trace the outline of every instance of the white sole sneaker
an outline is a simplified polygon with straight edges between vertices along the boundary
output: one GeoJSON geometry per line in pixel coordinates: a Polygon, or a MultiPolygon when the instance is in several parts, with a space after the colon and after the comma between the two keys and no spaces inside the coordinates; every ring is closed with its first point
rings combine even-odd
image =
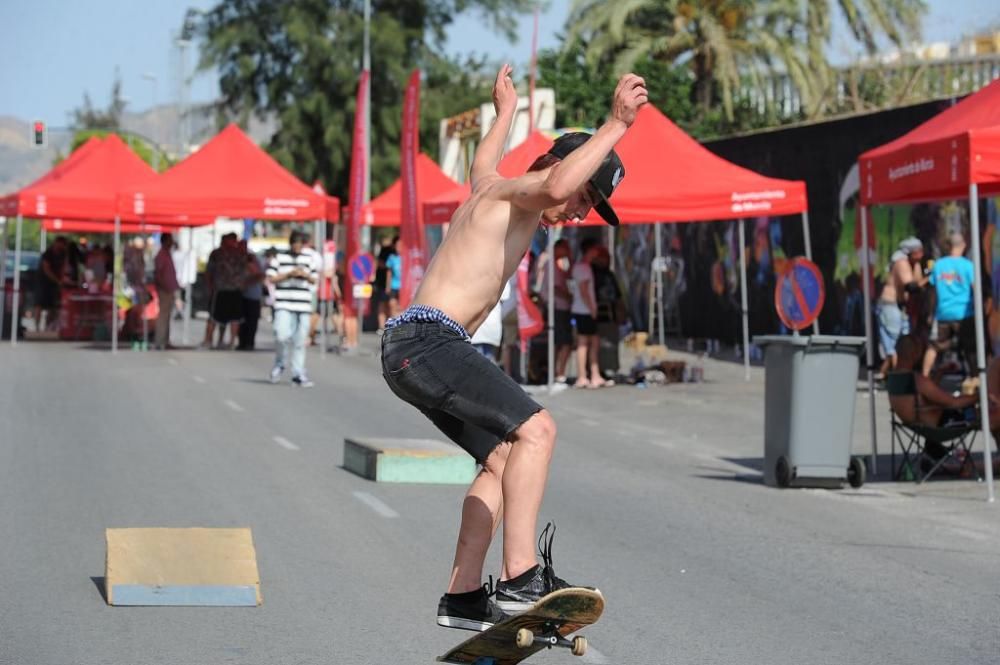
{"type": "Polygon", "coordinates": [[[481,632],[493,627],[494,623],[479,621],[457,617],[442,616],[438,616],[437,622],[439,626],[481,632]]]}

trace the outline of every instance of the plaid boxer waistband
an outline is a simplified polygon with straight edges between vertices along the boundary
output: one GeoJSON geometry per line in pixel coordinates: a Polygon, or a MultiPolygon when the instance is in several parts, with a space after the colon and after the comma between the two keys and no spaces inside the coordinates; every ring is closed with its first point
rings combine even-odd
{"type": "Polygon", "coordinates": [[[406,323],[415,322],[434,322],[442,324],[465,338],[471,337],[463,326],[449,317],[439,309],[424,305],[412,305],[398,316],[388,319],[384,328],[388,330],[406,323]]]}

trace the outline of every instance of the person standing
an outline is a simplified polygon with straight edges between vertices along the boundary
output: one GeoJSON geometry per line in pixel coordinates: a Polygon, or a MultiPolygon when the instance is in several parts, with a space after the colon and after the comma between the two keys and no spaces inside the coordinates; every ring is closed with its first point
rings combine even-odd
{"type": "Polygon", "coordinates": [[[574,386],[580,388],[602,388],[606,382],[601,375],[598,361],[599,339],[597,332],[597,307],[594,274],[591,264],[597,255],[598,243],[593,238],[583,239],[580,245],[580,256],[572,271],[573,293],[571,311],[576,324],[577,341],[576,348],[577,372],[578,376],[574,386]]]}
{"type": "Polygon", "coordinates": [[[547,257],[547,261],[555,261],[552,265],[541,265],[539,269],[543,275],[538,289],[543,299],[548,299],[550,275],[554,275],[553,298],[553,322],[555,357],[554,379],[556,383],[562,385],[566,384],[566,367],[572,350],[573,332],[571,309],[573,297],[569,287],[569,282],[572,260],[570,245],[566,239],[562,238],[553,243],[553,257],[547,257]]]}
{"type": "Polygon", "coordinates": [[[65,283],[64,272],[67,259],[67,239],[63,236],[58,236],[42,255],[40,265],[35,312],[36,331],[51,329],[58,317],[58,313],[61,303],[61,290],[65,283]],[[44,325],[42,317],[43,313],[45,316],[44,325]]]}
{"type": "Polygon", "coordinates": [[[966,361],[969,371],[975,373],[975,357],[976,350],[975,333],[973,289],[975,270],[973,262],[965,257],[966,245],[963,234],[957,232],[950,235],[948,241],[948,255],[935,261],[929,280],[933,288],[930,292],[934,317],[930,342],[924,354],[922,372],[923,376],[929,376],[939,352],[958,348],[966,361]]]}
{"type": "Polygon", "coordinates": [[[625,313],[621,290],[616,276],[610,267],[610,252],[604,245],[598,245],[595,257],[591,265],[594,277],[595,298],[597,307],[598,364],[602,375],[609,373],[613,376],[620,368],[618,355],[619,335],[619,326],[625,322],[625,313]]]}
{"type": "Polygon", "coordinates": [[[161,246],[154,260],[154,284],[158,298],[158,314],[155,326],[154,348],[164,350],[176,348],[170,343],[169,331],[171,316],[173,312],[176,293],[179,287],[174,263],[171,252],[174,246],[173,237],[170,233],[163,233],[161,237],[161,246]]]}
{"type": "Polygon", "coordinates": [[[286,367],[290,365],[293,386],[312,387],[313,383],[308,379],[305,369],[306,345],[313,308],[313,288],[318,278],[315,262],[310,254],[304,252],[304,234],[294,230],[290,235],[288,251],[279,251],[268,267],[266,274],[268,282],[274,285],[274,330],[276,341],[275,361],[270,374],[270,383],[279,383],[286,367]]]}
{"type": "Polygon", "coordinates": [[[211,347],[213,334],[217,324],[219,328],[218,348],[222,348],[225,337],[226,328],[230,328],[230,348],[236,347],[240,321],[242,317],[243,301],[242,292],[245,286],[246,274],[246,262],[245,253],[240,250],[236,233],[227,233],[223,237],[219,248],[210,254],[207,274],[212,295],[212,308],[210,320],[207,326],[204,346],[211,347]]]}
{"type": "Polygon", "coordinates": [[[915,273],[914,268],[923,259],[923,244],[916,236],[902,240],[898,249],[891,257],[889,271],[876,308],[880,346],[884,359],[880,374],[884,376],[887,371],[895,367],[896,359],[895,345],[898,339],[910,332],[910,320],[904,308],[909,299],[911,293],[918,292],[925,282],[919,273],[915,273]]]}
{"type": "Polygon", "coordinates": [[[245,240],[240,242],[241,250],[246,251],[246,280],[242,295],[242,319],[239,329],[239,342],[236,350],[250,351],[254,350],[256,337],[261,310],[261,303],[263,296],[263,282],[265,278],[264,269],[258,257],[249,249],[245,240]]]}

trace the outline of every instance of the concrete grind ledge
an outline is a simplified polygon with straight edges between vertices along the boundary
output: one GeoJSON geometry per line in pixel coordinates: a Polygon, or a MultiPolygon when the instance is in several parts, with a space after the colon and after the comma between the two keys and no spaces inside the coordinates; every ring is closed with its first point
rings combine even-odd
{"type": "Polygon", "coordinates": [[[442,484],[470,484],[476,475],[476,463],[472,457],[452,443],[426,439],[349,437],[344,440],[344,468],[362,477],[376,482],[442,484]]]}

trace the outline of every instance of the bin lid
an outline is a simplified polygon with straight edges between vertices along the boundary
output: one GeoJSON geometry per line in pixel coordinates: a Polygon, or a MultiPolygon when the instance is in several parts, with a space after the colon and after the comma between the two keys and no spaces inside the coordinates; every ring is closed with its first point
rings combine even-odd
{"type": "Polygon", "coordinates": [[[814,347],[818,346],[833,347],[854,347],[859,350],[865,346],[866,338],[859,336],[817,335],[766,335],[753,337],[752,342],[757,345],[764,346],[771,344],[782,344],[803,347],[814,347]]]}

